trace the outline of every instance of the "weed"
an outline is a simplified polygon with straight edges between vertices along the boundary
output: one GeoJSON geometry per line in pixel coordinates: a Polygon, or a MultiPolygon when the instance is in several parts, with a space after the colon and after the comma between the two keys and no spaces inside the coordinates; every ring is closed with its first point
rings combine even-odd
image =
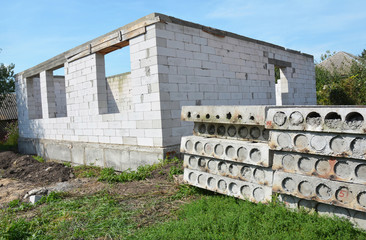
{"type": "Polygon", "coordinates": [[[63,165],[67,167],[70,167],[71,169],[72,166],[70,162],[63,162],[63,165]]]}
{"type": "Polygon", "coordinates": [[[172,166],[169,172],[169,178],[172,179],[173,179],[173,175],[176,175],[183,174],[183,169],[175,166],[172,166]]]}
{"type": "MultiPolygon", "coordinates": [[[[162,168],[168,164],[170,163],[174,163],[181,162],[181,160],[175,157],[171,159],[167,158],[163,160],[159,159],[160,161],[159,163],[151,165],[140,166],[136,169],[138,170],[133,170],[129,169],[118,174],[115,172],[113,168],[105,168],[101,170],[100,175],[98,179],[100,181],[105,181],[110,183],[117,182],[127,182],[134,181],[143,180],[150,176],[153,171],[162,168]]],[[[180,172],[179,169],[174,166],[171,168],[169,176],[170,175],[172,179],[172,175],[177,173],[180,172]]],[[[163,170],[159,170],[159,174],[163,174],[163,170]]]]}
{"type": "Polygon", "coordinates": [[[99,177],[102,170],[102,168],[94,166],[86,166],[82,165],[84,166],[75,166],[73,167],[75,176],[81,178],[88,178],[99,177]]]}
{"type": "Polygon", "coordinates": [[[45,161],[45,159],[43,157],[39,156],[32,156],[33,158],[34,159],[41,163],[44,163],[45,161]]]}

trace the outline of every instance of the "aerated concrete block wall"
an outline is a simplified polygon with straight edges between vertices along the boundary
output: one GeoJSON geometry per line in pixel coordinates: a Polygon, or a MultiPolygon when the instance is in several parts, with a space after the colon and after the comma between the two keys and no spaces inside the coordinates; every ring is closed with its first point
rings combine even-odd
{"type": "MultiPolygon", "coordinates": [[[[278,66],[281,70],[281,79],[277,84],[281,91],[278,97],[283,104],[312,104],[316,102],[313,58],[312,56],[278,46],[160,14],[154,13],[65,52],[18,74],[16,85],[18,100],[20,139],[19,148],[21,152],[37,154],[47,158],[72,162],[78,164],[94,164],[100,166],[115,166],[119,170],[136,167],[142,164],[155,162],[164,157],[166,152],[179,151],[180,138],[191,133],[192,123],[180,122],[181,107],[185,105],[206,105],[229,104],[233,105],[276,104],[274,68],[278,66]],[[105,71],[105,55],[113,51],[129,46],[131,73],[107,77],[105,71]],[[64,67],[65,77],[54,76],[53,71],[64,67]]],[[[251,135],[255,135],[264,128],[259,126],[249,130],[251,135]]]]}
{"type": "Polygon", "coordinates": [[[198,105],[276,105],[275,74],[274,70],[275,66],[281,68],[281,85],[277,98],[281,100],[279,105],[316,105],[316,98],[314,65],[312,56],[280,48],[274,45],[266,44],[236,35],[220,32],[213,33],[204,28],[199,28],[192,24],[182,24],[178,21],[174,23],[157,24],[156,36],[159,44],[157,48],[158,60],[158,70],[160,74],[160,92],[163,118],[166,119],[162,127],[166,135],[164,144],[179,142],[180,136],[190,134],[191,126],[174,120],[180,117],[181,106],[198,105]]]}
{"type": "Polygon", "coordinates": [[[265,202],[271,200],[272,193],[279,193],[279,199],[292,208],[304,208],[324,214],[333,215],[349,219],[359,227],[366,229],[366,129],[365,121],[366,115],[366,108],[342,107],[299,106],[289,107],[261,106],[256,107],[250,106],[201,106],[183,107],[182,114],[182,120],[194,122],[193,136],[183,137],[181,143],[181,150],[184,154],[184,180],[189,184],[228,195],[256,202],[265,202]]]}

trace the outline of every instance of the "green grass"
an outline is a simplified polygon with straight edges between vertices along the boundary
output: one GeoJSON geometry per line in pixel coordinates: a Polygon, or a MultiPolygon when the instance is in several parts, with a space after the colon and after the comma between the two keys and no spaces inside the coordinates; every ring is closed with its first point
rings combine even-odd
{"type": "Polygon", "coordinates": [[[134,235],[132,239],[262,239],[359,239],[366,239],[366,233],[353,228],[350,222],[339,219],[333,219],[303,212],[298,212],[290,211],[280,204],[254,204],[249,202],[228,197],[218,196],[207,196],[197,201],[184,205],[178,215],[178,219],[153,226],[149,228],[141,230],[134,235]]]}
{"type": "Polygon", "coordinates": [[[45,161],[45,159],[43,157],[39,156],[33,156],[31,157],[41,163],[44,163],[45,161]]]}
{"type": "MultiPolygon", "coordinates": [[[[289,211],[282,205],[275,202],[267,205],[263,204],[256,204],[234,198],[217,195],[204,195],[195,188],[183,185],[179,191],[188,195],[201,195],[200,199],[183,205],[179,211],[167,216],[163,223],[156,223],[150,226],[138,228],[140,219],[136,217],[141,213],[141,209],[132,207],[123,199],[107,193],[99,193],[92,196],[72,197],[65,195],[57,195],[30,209],[26,209],[22,212],[18,209],[21,204],[14,202],[12,208],[1,210],[0,215],[0,239],[140,239],[287,239],[366,239],[366,233],[353,228],[351,224],[344,220],[318,216],[316,213],[310,214],[303,212],[289,211]],[[37,212],[33,218],[17,217],[15,213],[26,213],[31,210],[37,212]]],[[[154,204],[155,198],[151,198],[143,207],[154,204]]]]}
{"type": "MultiPolygon", "coordinates": [[[[182,164],[181,160],[177,158],[171,158],[173,159],[168,159],[160,160],[160,162],[156,164],[150,165],[139,166],[136,171],[129,169],[125,171],[119,172],[121,173],[116,173],[113,168],[105,168],[101,170],[100,175],[98,179],[100,181],[105,181],[110,183],[119,182],[126,182],[143,180],[151,176],[152,172],[158,169],[161,169],[168,164],[173,162],[182,164]]],[[[173,179],[172,178],[173,175],[182,173],[181,169],[174,166],[173,165],[169,172],[169,178],[173,179]]]]}
{"type": "Polygon", "coordinates": [[[102,168],[94,166],[87,166],[83,165],[81,166],[75,166],[73,167],[75,176],[78,178],[88,178],[99,177],[102,170],[102,168]]]}
{"type": "Polygon", "coordinates": [[[87,196],[76,198],[66,199],[55,201],[50,201],[37,209],[37,215],[30,220],[23,218],[17,218],[13,211],[3,210],[0,213],[0,239],[94,239],[100,237],[106,237],[114,239],[129,235],[135,226],[134,222],[130,220],[130,216],[134,213],[127,206],[119,202],[118,199],[105,193],[101,193],[93,196],[87,196]]]}

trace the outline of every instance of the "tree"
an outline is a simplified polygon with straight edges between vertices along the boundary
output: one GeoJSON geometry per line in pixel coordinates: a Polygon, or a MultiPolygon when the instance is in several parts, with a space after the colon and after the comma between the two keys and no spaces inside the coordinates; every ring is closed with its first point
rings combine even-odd
{"type": "Polygon", "coordinates": [[[366,49],[360,54],[360,60],[354,61],[353,62],[349,71],[345,74],[341,73],[336,69],[333,71],[329,71],[326,69],[319,66],[316,66],[315,70],[316,74],[316,80],[317,100],[318,104],[323,105],[366,105],[366,55],[366,49]]]}
{"type": "Polygon", "coordinates": [[[366,60],[366,49],[364,49],[359,57],[366,60]]]}
{"type": "MultiPolygon", "coordinates": [[[[2,63],[0,63],[0,103],[3,101],[6,95],[6,94],[15,92],[15,78],[14,69],[15,65],[13,64],[6,66],[2,63]]],[[[0,53],[2,49],[0,47],[0,53]]]]}
{"type": "Polygon", "coordinates": [[[6,94],[11,93],[15,91],[15,80],[14,69],[15,65],[13,64],[6,66],[2,63],[0,63],[0,101],[2,101],[6,95],[6,94]]]}

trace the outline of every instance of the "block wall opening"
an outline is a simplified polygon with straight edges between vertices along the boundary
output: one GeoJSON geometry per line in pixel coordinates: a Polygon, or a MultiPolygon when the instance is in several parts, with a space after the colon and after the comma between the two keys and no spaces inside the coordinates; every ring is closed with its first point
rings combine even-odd
{"type": "Polygon", "coordinates": [[[42,104],[41,95],[40,80],[39,76],[35,77],[32,77],[26,78],[27,100],[28,114],[29,119],[41,119],[42,117],[42,104]]]}
{"type": "Polygon", "coordinates": [[[125,111],[130,110],[131,106],[131,92],[130,75],[131,71],[130,50],[129,44],[130,43],[126,42],[122,45],[118,46],[103,53],[104,57],[105,71],[105,77],[104,79],[106,88],[107,102],[107,107],[106,114],[119,113],[125,111]]]}

